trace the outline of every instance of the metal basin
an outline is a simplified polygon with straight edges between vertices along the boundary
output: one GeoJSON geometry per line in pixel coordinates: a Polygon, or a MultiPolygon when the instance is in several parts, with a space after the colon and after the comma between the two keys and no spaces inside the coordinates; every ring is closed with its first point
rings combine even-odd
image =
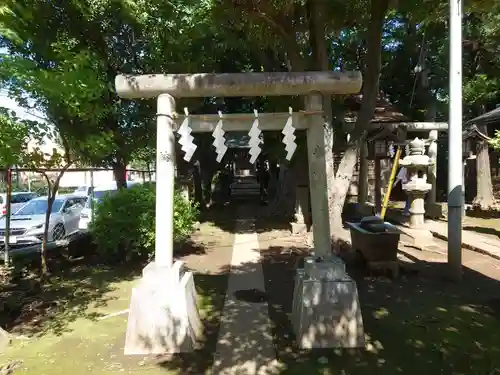
{"type": "Polygon", "coordinates": [[[360,226],[361,223],[346,222],[346,224],[350,229],[352,249],[355,253],[361,253],[365,261],[372,262],[382,262],[397,261],[397,254],[401,231],[389,222],[383,222],[377,225],[378,229],[377,232],[370,231],[360,226]]]}

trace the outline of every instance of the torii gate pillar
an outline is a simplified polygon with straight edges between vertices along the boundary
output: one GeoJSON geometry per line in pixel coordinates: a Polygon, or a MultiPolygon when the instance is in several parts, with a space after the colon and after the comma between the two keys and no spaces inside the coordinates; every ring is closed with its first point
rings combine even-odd
{"type": "Polygon", "coordinates": [[[359,92],[362,83],[361,72],[294,72],[290,73],[247,73],[223,74],[118,76],[115,81],[117,94],[126,99],[158,97],[156,177],[156,212],[156,234],[155,261],[144,269],[141,284],[133,290],[129,315],[125,348],[125,354],[159,354],[192,351],[201,333],[202,327],[196,305],[196,295],[192,273],[183,271],[182,262],[173,263],[173,211],[175,147],[174,127],[175,97],[309,95],[310,110],[317,111],[308,125],[308,150],[314,237],[314,256],[307,259],[305,269],[298,270],[295,289],[293,321],[300,346],[304,348],[323,347],[358,347],[364,345],[364,335],[356,284],[346,273],[344,263],[331,252],[328,213],[328,200],[326,196],[327,170],[325,154],[325,132],[320,93],[337,94],[350,94],[359,92]]]}

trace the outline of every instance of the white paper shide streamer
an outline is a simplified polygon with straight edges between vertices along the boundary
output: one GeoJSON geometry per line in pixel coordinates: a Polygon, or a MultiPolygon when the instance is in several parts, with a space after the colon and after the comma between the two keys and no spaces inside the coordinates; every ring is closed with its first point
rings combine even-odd
{"type": "Polygon", "coordinates": [[[218,111],[219,116],[219,120],[212,134],[212,136],[214,139],[213,145],[217,154],[216,162],[220,163],[221,162],[228,148],[225,143],[225,139],[224,136],[225,132],[222,128],[223,125],[222,112],[218,111]]]}
{"type": "Polygon", "coordinates": [[[181,150],[185,153],[184,160],[188,162],[190,161],[197,147],[194,143],[194,138],[191,134],[192,130],[189,124],[189,113],[187,108],[184,107],[185,117],[178,131],[179,136],[180,134],[179,143],[181,146],[181,150]]]}
{"type": "Polygon", "coordinates": [[[260,143],[262,142],[260,136],[262,132],[259,128],[259,124],[258,111],[254,109],[255,118],[253,122],[252,126],[248,134],[250,137],[249,143],[250,147],[249,153],[250,155],[250,163],[254,164],[261,152],[260,143]]]}
{"type": "Polygon", "coordinates": [[[284,136],[282,141],[285,145],[285,149],[287,153],[286,158],[289,162],[290,161],[297,147],[296,141],[296,137],[294,134],[295,130],[292,119],[293,115],[293,111],[291,107],[289,109],[290,116],[289,116],[285,125],[282,131],[282,133],[284,136]]]}

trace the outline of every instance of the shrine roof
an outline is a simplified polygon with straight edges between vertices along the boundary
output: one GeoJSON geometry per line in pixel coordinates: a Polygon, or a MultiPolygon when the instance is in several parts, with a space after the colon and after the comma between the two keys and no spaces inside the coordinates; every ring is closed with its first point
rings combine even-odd
{"type": "MultiPolygon", "coordinates": [[[[385,97],[382,91],[377,99],[375,111],[372,122],[381,123],[385,123],[406,122],[410,120],[409,118],[397,110],[393,104],[385,97]]],[[[355,122],[358,114],[361,108],[362,94],[350,96],[344,100],[344,104],[347,108],[345,115],[345,122],[355,122]]]]}
{"type": "Polygon", "coordinates": [[[490,124],[500,123],[500,107],[493,110],[483,114],[479,116],[468,121],[467,120],[467,124],[479,124],[477,123],[485,124],[489,125],[490,124]]]}
{"type": "Polygon", "coordinates": [[[482,139],[483,140],[490,141],[488,140],[492,139],[485,134],[480,131],[476,125],[472,125],[467,128],[467,129],[463,131],[462,136],[463,139],[478,138],[482,139]]]}

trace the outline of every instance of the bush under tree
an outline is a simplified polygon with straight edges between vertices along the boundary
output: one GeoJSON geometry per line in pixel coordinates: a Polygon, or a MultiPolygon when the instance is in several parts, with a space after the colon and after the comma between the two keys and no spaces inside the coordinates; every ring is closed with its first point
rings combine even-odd
{"type": "MultiPolygon", "coordinates": [[[[117,262],[128,261],[132,259],[143,259],[153,256],[155,247],[155,184],[143,184],[120,190],[105,197],[96,207],[93,220],[89,227],[93,240],[97,247],[98,254],[103,260],[117,262]]],[[[199,213],[195,204],[184,199],[178,190],[174,193],[174,243],[179,244],[185,241],[192,232],[199,213]]]]}

